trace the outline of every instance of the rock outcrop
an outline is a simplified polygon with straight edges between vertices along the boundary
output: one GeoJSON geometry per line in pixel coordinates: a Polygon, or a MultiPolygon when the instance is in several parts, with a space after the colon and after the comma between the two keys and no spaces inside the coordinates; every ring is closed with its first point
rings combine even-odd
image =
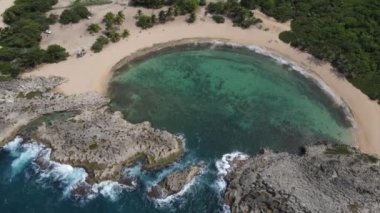
{"type": "Polygon", "coordinates": [[[196,176],[200,174],[202,167],[201,165],[193,165],[181,171],[177,171],[172,173],[165,178],[156,185],[152,187],[150,191],[148,193],[149,196],[156,199],[162,199],[179,192],[185,187],[185,185],[190,183],[196,176]]]}
{"type": "Polygon", "coordinates": [[[145,158],[145,168],[154,168],[166,165],[178,159],[183,151],[183,142],[181,138],[165,131],[153,129],[148,121],[138,124],[132,124],[124,120],[121,112],[111,112],[107,109],[108,99],[95,93],[67,96],[50,90],[62,83],[64,79],[57,77],[46,78],[42,77],[35,77],[26,79],[15,79],[5,82],[0,82],[0,146],[9,138],[15,136],[21,128],[35,119],[48,114],[59,112],[78,111],[77,116],[72,115],[40,124],[27,136],[47,145],[52,149],[52,160],[85,168],[93,181],[110,180],[120,180],[123,166],[132,163],[138,159],[145,158]]]}
{"type": "Polygon", "coordinates": [[[268,151],[244,161],[234,161],[233,169],[226,178],[228,185],[225,195],[225,201],[231,208],[232,212],[352,212],[380,212],[380,166],[377,158],[361,153],[355,149],[344,145],[315,145],[303,149],[301,155],[294,155],[286,153],[275,153],[268,151]]]}
{"type": "Polygon", "coordinates": [[[147,161],[145,167],[151,168],[165,165],[176,160],[181,156],[183,147],[181,138],[167,132],[158,130],[152,128],[149,122],[145,122],[137,124],[132,124],[124,120],[120,112],[111,113],[104,109],[92,111],[84,111],[80,114],[66,120],[53,121],[50,125],[44,125],[39,127],[34,136],[38,140],[48,144],[54,151],[51,156],[53,160],[84,167],[91,171],[96,180],[118,179],[123,166],[131,163],[138,157],[145,156],[147,161]]]}
{"type": "Polygon", "coordinates": [[[47,78],[43,77],[33,77],[35,78],[21,79],[15,79],[8,81],[0,82],[0,145],[2,145],[6,140],[15,135],[20,128],[39,116],[55,112],[79,110],[94,110],[107,104],[109,100],[95,93],[88,93],[79,95],[67,96],[49,91],[54,87],[64,82],[64,79],[59,77],[51,77],[47,78]]]}

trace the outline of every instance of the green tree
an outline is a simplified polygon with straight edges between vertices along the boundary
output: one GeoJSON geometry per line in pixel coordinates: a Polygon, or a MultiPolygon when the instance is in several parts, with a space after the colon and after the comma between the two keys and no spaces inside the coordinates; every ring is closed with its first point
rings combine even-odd
{"type": "Polygon", "coordinates": [[[27,52],[21,53],[21,66],[25,68],[30,68],[35,67],[35,66],[44,62],[46,51],[37,47],[34,47],[29,49],[26,51],[27,52]]]}
{"type": "Polygon", "coordinates": [[[104,37],[105,36],[100,36],[100,38],[99,36],[93,45],[92,44],[91,50],[96,53],[100,52],[104,47],[104,46],[108,44],[109,42],[108,38],[104,37]]]}
{"type": "Polygon", "coordinates": [[[103,23],[105,23],[107,31],[108,30],[114,29],[113,28],[113,26],[115,22],[116,17],[115,16],[112,12],[108,12],[108,14],[107,12],[103,19],[103,23]]]}
{"type": "Polygon", "coordinates": [[[101,27],[97,24],[95,24],[93,23],[89,25],[87,29],[87,30],[90,34],[94,34],[99,32],[101,29],[101,27]]]}
{"type": "Polygon", "coordinates": [[[191,13],[190,13],[189,17],[186,21],[189,23],[194,23],[196,19],[196,16],[194,12],[193,12],[191,13]]]}
{"type": "Polygon", "coordinates": [[[78,23],[81,19],[85,19],[89,17],[91,14],[88,9],[84,6],[80,4],[78,6],[77,4],[72,7],[68,9],[66,9],[61,13],[59,21],[61,24],[78,23]]]}
{"type": "Polygon", "coordinates": [[[139,16],[138,15],[138,19],[136,23],[137,26],[143,28],[141,29],[145,29],[153,27],[152,17],[151,16],[147,16],[143,14],[139,16]]]}
{"type": "Polygon", "coordinates": [[[110,41],[114,43],[118,42],[120,40],[120,36],[116,31],[112,30],[106,33],[106,34],[110,41]]]}
{"type": "Polygon", "coordinates": [[[66,49],[58,45],[49,45],[45,53],[44,62],[51,63],[55,63],[66,60],[69,55],[66,51],[66,49]]]}
{"type": "Polygon", "coordinates": [[[216,23],[224,23],[225,22],[225,18],[221,15],[213,15],[212,18],[216,23]]]}

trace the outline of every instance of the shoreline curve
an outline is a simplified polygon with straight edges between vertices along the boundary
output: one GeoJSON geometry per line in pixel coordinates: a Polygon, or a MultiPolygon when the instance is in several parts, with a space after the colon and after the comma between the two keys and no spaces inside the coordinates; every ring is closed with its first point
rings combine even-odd
{"type": "Polygon", "coordinates": [[[314,57],[307,53],[291,47],[278,39],[278,34],[282,31],[291,29],[289,25],[277,22],[255,10],[255,15],[262,19],[264,25],[273,26],[267,31],[254,28],[246,30],[234,27],[227,22],[222,25],[218,25],[208,20],[199,20],[191,25],[187,25],[178,20],[141,32],[137,27],[131,27],[131,35],[128,39],[106,48],[100,54],[92,54],[80,59],[71,57],[66,61],[56,64],[47,64],[37,68],[31,72],[23,75],[25,77],[33,75],[46,76],[62,76],[69,81],[56,89],[66,94],[76,94],[91,91],[95,91],[105,95],[113,72],[133,56],[142,55],[157,48],[162,44],[167,43],[172,45],[179,41],[187,41],[216,40],[228,43],[234,43],[243,46],[254,46],[264,50],[270,54],[285,60],[290,66],[294,65],[320,80],[347,106],[352,114],[356,124],[355,133],[356,146],[363,152],[380,155],[380,106],[374,101],[370,100],[367,96],[345,79],[337,76],[331,64],[323,62],[317,62],[314,57]]]}

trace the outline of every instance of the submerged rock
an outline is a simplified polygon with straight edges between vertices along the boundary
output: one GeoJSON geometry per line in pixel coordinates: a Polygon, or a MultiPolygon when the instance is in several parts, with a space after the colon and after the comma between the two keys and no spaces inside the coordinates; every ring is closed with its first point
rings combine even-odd
{"type": "Polygon", "coordinates": [[[233,169],[227,176],[228,186],[225,195],[225,201],[231,208],[232,212],[380,212],[380,167],[377,158],[361,153],[355,149],[344,145],[316,145],[303,148],[303,155],[294,155],[286,153],[274,153],[270,151],[266,151],[245,161],[234,162],[233,169]]]}
{"type": "Polygon", "coordinates": [[[193,165],[181,171],[174,172],[169,175],[160,182],[149,191],[148,194],[150,197],[158,199],[162,199],[179,192],[185,187],[185,185],[190,183],[196,176],[200,174],[202,167],[201,165],[193,165]]]}

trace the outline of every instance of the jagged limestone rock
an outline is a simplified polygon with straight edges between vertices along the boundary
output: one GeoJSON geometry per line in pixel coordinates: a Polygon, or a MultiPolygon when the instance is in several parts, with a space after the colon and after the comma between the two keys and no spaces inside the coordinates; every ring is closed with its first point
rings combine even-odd
{"type": "Polygon", "coordinates": [[[15,136],[21,128],[25,126],[35,119],[45,115],[57,112],[78,111],[79,115],[73,117],[58,119],[43,124],[34,131],[27,135],[52,148],[52,159],[59,162],[85,167],[93,181],[108,180],[121,180],[122,167],[144,156],[147,160],[145,168],[154,168],[166,165],[178,159],[183,151],[183,140],[179,137],[164,131],[153,129],[149,123],[132,124],[124,120],[120,112],[110,113],[105,106],[109,103],[109,99],[94,93],[89,93],[67,96],[50,90],[65,81],[62,77],[35,77],[25,79],[15,79],[0,83],[0,145],[9,138],[15,136]]]}
{"type": "Polygon", "coordinates": [[[231,208],[232,212],[334,212],[380,212],[380,167],[377,158],[361,153],[355,149],[344,145],[317,145],[304,148],[303,155],[296,155],[285,153],[275,153],[268,151],[244,161],[235,161],[233,171],[227,175],[228,186],[225,195],[225,201],[231,208]]]}
{"type": "Polygon", "coordinates": [[[52,159],[57,161],[85,167],[92,174],[96,180],[119,179],[123,166],[134,161],[138,155],[142,155],[146,156],[148,161],[145,167],[152,167],[161,166],[161,162],[165,165],[178,159],[182,153],[183,149],[183,144],[181,138],[166,131],[157,130],[152,128],[149,122],[145,122],[137,124],[132,124],[123,119],[122,113],[118,112],[111,113],[104,109],[92,111],[84,111],[71,119],[54,121],[49,125],[43,125],[38,128],[35,135],[37,139],[46,143],[55,151],[52,154],[52,159]]]}
{"type": "Polygon", "coordinates": [[[201,165],[193,165],[181,171],[177,171],[172,173],[165,178],[156,185],[152,187],[152,188],[148,193],[149,197],[161,199],[177,193],[181,191],[185,186],[187,184],[191,182],[196,176],[200,174],[202,167],[201,165]]]}
{"type": "Polygon", "coordinates": [[[47,78],[43,77],[32,77],[34,78],[22,79],[13,79],[9,81],[0,82],[0,145],[4,143],[7,139],[14,136],[20,128],[39,116],[55,112],[79,110],[93,110],[106,105],[110,100],[95,93],[89,93],[71,96],[67,96],[54,92],[50,92],[51,89],[64,82],[64,79],[59,77],[51,77],[47,78]]]}

